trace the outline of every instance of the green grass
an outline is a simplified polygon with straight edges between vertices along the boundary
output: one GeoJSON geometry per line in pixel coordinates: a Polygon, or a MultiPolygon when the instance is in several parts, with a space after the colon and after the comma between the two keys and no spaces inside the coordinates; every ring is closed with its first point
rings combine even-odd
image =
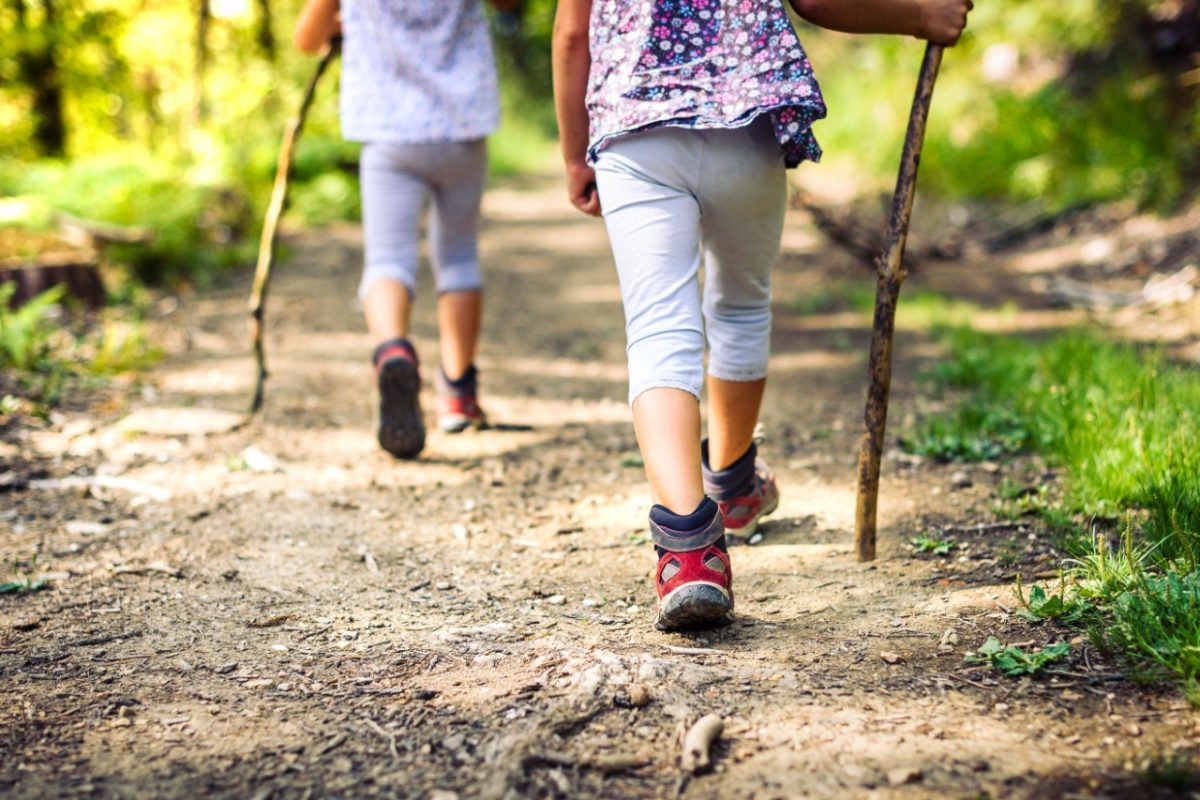
{"type": "MultiPolygon", "coordinates": [[[[919,287],[908,287],[902,293],[897,308],[896,324],[899,329],[921,331],[943,328],[949,325],[966,325],[983,309],[971,302],[949,298],[939,292],[919,287]]],[[[875,308],[876,286],[874,277],[864,272],[863,278],[856,280],[832,280],[793,296],[790,303],[792,312],[800,316],[809,316],[849,312],[863,315],[868,322],[875,308]]],[[[1015,307],[1006,305],[996,310],[1003,315],[1014,313],[1015,307]]]]}
{"type": "Polygon", "coordinates": [[[1033,450],[1068,468],[1063,504],[1075,513],[1113,517],[1132,507],[1144,512],[1144,533],[1162,559],[1186,557],[1194,564],[1200,557],[1200,371],[1168,363],[1159,351],[1109,341],[1095,333],[1072,332],[1040,344],[956,327],[942,334],[952,356],[932,370],[931,379],[938,390],[955,392],[959,400],[949,412],[927,418],[901,438],[909,451],[947,460],[978,460],[1033,450]]]}
{"type": "MultiPolygon", "coordinates": [[[[10,282],[0,284],[0,382],[0,398],[22,397],[39,407],[56,405],[70,385],[100,380],[123,373],[141,371],[161,358],[161,351],[150,342],[135,308],[108,309],[90,319],[70,317],[63,305],[63,287],[54,287],[13,310],[9,304],[16,285],[10,282]]],[[[14,413],[21,405],[9,401],[0,407],[0,418],[14,413]]]]}
{"type": "Polygon", "coordinates": [[[1035,343],[956,327],[941,332],[951,356],[929,374],[934,388],[954,401],[948,411],[923,420],[901,438],[908,449],[948,460],[991,458],[1019,452],[1037,452],[1062,470],[1062,481],[1055,489],[1026,491],[1009,482],[999,492],[1011,515],[1034,512],[1061,535],[1060,542],[1074,558],[1065,564],[1064,584],[1056,594],[1034,586],[1022,601],[1022,616],[1031,621],[1050,619],[1089,628],[1098,643],[1127,655],[1131,673],[1149,679],[1178,680],[1193,703],[1200,704],[1200,370],[1170,362],[1161,351],[1115,342],[1096,332],[1075,331],[1035,343]]]}
{"type": "Polygon", "coordinates": [[[15,558],[12,563],[13,578],[5,581],[0,581],[0,594],[21,594],[37,592],[48,587],[49,583],[48,579],[35,577],[37,570],[37,557],[36,553],[27,559],[15,558]]]}

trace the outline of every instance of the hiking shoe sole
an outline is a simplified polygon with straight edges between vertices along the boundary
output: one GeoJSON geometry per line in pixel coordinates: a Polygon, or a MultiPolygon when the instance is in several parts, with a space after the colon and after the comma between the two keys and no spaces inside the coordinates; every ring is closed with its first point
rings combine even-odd
{"type": "Polygon", "coordinates": [[[685,629],[722,627],[733,622],[732,600],[727,592],[714,584],[699,582],[691,582],[683,585],[661,599],[658,614],[654,624],[657,630],[668,631],[685,629]]]}
{"type": "Polygon", "coordinates": [[[420,380],[417,365],[404,358],[393,358],[380,365],[378,372],[378,383],[380,395],[380,420],[377,438],[381,447],[397,458],[415,458],[425,445],[425,428],[419,404],[420,380]]]}
{"type": "Polygon", "coordinates": [[[449,414],[443,414],[438,416],[438,428],[444,433],[457,434],[471,428],[482,431],[488,428],[487,418],[482,416],[475,418],[467,415],[449,414]]]}

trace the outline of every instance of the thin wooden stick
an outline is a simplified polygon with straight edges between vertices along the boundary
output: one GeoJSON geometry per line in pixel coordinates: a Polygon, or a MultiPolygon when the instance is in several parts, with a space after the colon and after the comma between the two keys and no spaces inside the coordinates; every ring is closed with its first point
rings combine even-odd
{"type": "Polygon", "coordinates": [[[873,560],[876,552],[876,524],[881,455],[883,449],[890,387],[896,304],[906,273],[902,262],[915,191],[917,174],[932,93],[942,58],[943,47],[930,43],[926,49],[911,110],[883,252],[877,261],[877,289],[869,365],[869,384],[859,456],[855,544],[859,561],[873,560]]]}
{"type": "Polygon", "coordinates": [[[295,147],[320,80],[330,64],[336,59],[340,52],[341,38],[335,37],[317,65],[308,83],[298,111],[289,121],[282,140],[271,200],[264,219],[255,273],[248,306],[256,374],[249,414],[254,415],[261,409],[264,397],[264,386],[267,375],[263,337],[265,307],[268,285],[277,251],[279,221],[286,207],[287,194],[295,147]]]}
{"type": "Polygon", "coordinates": [[[695,774],[708,769],[711,765],[710,748],[720,737],[724,729],[724,721],[719,715],[710,713],[701,718],[689,728],[683,739],[680,761],[681,770],[688,774],[695,774]]]}

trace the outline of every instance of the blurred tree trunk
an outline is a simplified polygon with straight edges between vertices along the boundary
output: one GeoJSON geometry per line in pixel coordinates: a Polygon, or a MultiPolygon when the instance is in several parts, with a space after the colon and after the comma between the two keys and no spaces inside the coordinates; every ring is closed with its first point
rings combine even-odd
{"type": "Polygon", "coordinates": [[[273,32],[270,0],[256,0],[259,10],[257,30],[257,41],[266,58],[273,62],[276,57],[276,43],[273,32]]]}
{"type": "Polygon", "coordinates": [[[43,18],[39,35],[32,35],[25,0],[12,0],[17,19],[18,34],[21,40],[17,54],[18,76],[33,94],[34,133],[33,137],[38,149],[43,155],[60,156],[65,155],[67,134],[63,110],[63,92],[61,74],[57,58],[57,40],[55,0],[42,0],[43,18]]]}
{"type": "Polygon", "coordinates": [[[207,109],[204,86],[209,57],[208,34],[211,17],[211,7],[210,0],[198,0],[198,6],[195,72],[194,79],[195,83],[193,113],[193,125],[197,125],[203,122],[207,117],[207,109]]]}

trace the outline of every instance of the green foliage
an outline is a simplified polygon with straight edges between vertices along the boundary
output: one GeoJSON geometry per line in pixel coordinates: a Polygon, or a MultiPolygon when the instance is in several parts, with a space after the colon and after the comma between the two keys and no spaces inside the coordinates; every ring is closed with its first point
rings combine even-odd
{"type": "Polygon", "coordinates": [[[0,284],[0,367],[9,368],[24,372],[38,372],[45,368],[51,357],[53,349],[50,339],[60,325],[54,318],[58,311],[58,305],[65,291],[65,287],[54,287],[14,310],[10,305],[17,286],[13,283],[0,284]]]}
{"type": "Polygon", "coordinates": [[[644,467],[644,461],[640,453],[636,452],[623,454],[619,462],[621,467],[644,467]]]}
{"type": "Polygon", "coordinates": [[[149,161],[129,150],[69,161],[43,161],[32,164],[0,166],[0,191],[27,199],[31,211],[29,223],[36,226],[39,209],[60,210],[87,219],[145,229],[153,236],[148,243],[108,245],[105,258],[116,264],[126,266],[141,280],[151,282],[190,280],[202,283],[229,266],[249,260],[255,244],[245,236],[254,225],[251,200],[231,182],[207,183],[187,162],[149,161]]]}
{"type": "Polygon", "coordinates": [[[1005,408],[998,408],[985,401],[966,401],[957,407],[952,415],[931,417],[911,435],[901,437],[901,444],[909,452],[945,461],[977,461],[992,460],[1021,452],[1028,446],[1030,435],[1020,416],[1005,408]]]}
{"type": "Polygon", "coordinates": [[[1200,704],[1200,574],[1170,572],[1161,576],[1139,574],[1135,585],[1129,590],[1115,596],[1108,608],[1113,618],[1104,631],[1108,640],[1135,658],[1148,677],[1161,677],[1160,673],[1171,676],[1181,681],[1190,700],[1200,704]]]}
{"type": "Polygon", "coordinates": [[[1024,596],[1018,579],[1016,591],[1018,599],[1022,607],[1016,612],[1018,616],[1030,622],[1039,622],[1047,620],[1057,620],[1064,623],[1072,623],[1079,622],[1089,610],[1089,606],[1079,598],[1068,596],[1065,586],[1056,594],[1047,592],[1043,587],[1037,586],[1031,587],[1028,597],[1024,596]]]}
{"type": "MultiPolygon", "coordinates": [[[[1195,93],[1180,89],[1180,75],[1148,58],[1146,11],[1165,4],[1151,0],[1111,3],[1100,0],[1071,0],[1062,3],[980,4],[972,13],[966,35],[945,57],[932,107],[921,166],[921,192],[957,197],[1036,201],[1056,210],[1081,202],[1126,198],[1155,207],[1171,206],[1185,197],[1200,171],[1200,104],[1195,93]]],[[[890,37],[846,37],[803,26],[801,33],[830,108],[829,117],[814,127],[830,161],[873,179],[886,191],[895,174],[922,44],[890,37]]]]}
{"type": "Polygon", "coordinates": [[[12,283],[0,284],[0,367],[16,377],[22,389],[32,396],[53,402],[58,398],[67,375],[67,367],[56,354],[61,325],[59,303],[65,291],[64,287],[54,287],[13,311],[10,305],[16,286],[12,283]]]}
{"type": "Polygon", "coordinates": [[[1160,756],[1147,760],[1143,767],[1143,774],[1149,783],[1166,788],[1181,796],[1188,790],[1200,787],[1200,770],[1192,756],[1174,753],[1167,756],[1160,756]]]}
{"type": "Polygon", "coordinates": [[[931,553],[935,555],[944,556],[948,555],[958,545],[953,538],[941,539],[927,534],[923,534],[908,540],[914,554],[931,553]]]}
{"type": "MultiPolygon", "coordinates": [[[[1002,446],[1006,440],[989,421],[994,417],[1008,420],[1012,446],[1039,452],[1064,468],[1061,497],[1043,490],[1026,492],[1011,485],[1001,490],[1016,514],[1033,511],[1063,532],[1066,545],[1073,554],[1058,594],[1035,586],[1025,598],[1018,583],[1019,615],[1032,622],[1051,619],[1088,628],[1105,647],[1124,652],[1133,671],[1149,679],[1169,678],[1180,682],[1192,703],[1200,704],[1200,426],[1200,371],[1168,362],[1160,352],[1114,343],[1094,333],[1072,332],[1037,343],[958,329],[943,333],[951,357],[930,374],[936,388],[962,396],[962,402],[937,419],[923,421],[904,441],[926,443],[949,432],[1002,446]],[[1114,542],[1102,522],[1123,516],[1126,523],[1114,542]],[[1090,536],[1080,535],[1079,517],[1096,525],[1090,536]]],[[[944,449],[944,454],[962,457],[962,450],[944,449]]],[[[986,655],[998,659],[999,649],[986,655]]]]}
{"type": "Polygon", "coordinates": [[[13,594],[35,592],[48,587],[48,579],[34,577],[37,566],[37,557],[35,553],[29,560],[14,559],[12,568],[15,578],[8,581],[0,582],[0,594],[13,594]]]}
{"type": "Polygon", "coordinates": [[[31,592],[37,591],[46,587],[49,582],[45,579],[35,579],[31,577],[24,577],[20,579],[0,582],[0,594],[31,592]]]}
{"type": "Polygon", "coordinates": [[[9,305],[16,286],[11,283],[0,284],[0,371],[16,383],[10,386],[6,380],[0,386],[5,391],[12,390],[40,404],[56,404],[70,380],[99,379],[126,372],[144,369],[161,357],[161,351],[150,343],[140,322],[130,309],[106,312],[93,322],[71,323],[62,310],[63,287],[53,287],[15,310],[9,305]]]}
{"type": "Polygon", "coordinates": [[[969,663],[985,663],[1009,676],[1033,675],[1049,664],[1067,655],[1071,647],[1066,641],[1043,647],[1041,650],[1030,652],[1013,645],[1005,646],[995,637],[989,637],[976,653],[967,655],[964,660],[969,663]]]}

